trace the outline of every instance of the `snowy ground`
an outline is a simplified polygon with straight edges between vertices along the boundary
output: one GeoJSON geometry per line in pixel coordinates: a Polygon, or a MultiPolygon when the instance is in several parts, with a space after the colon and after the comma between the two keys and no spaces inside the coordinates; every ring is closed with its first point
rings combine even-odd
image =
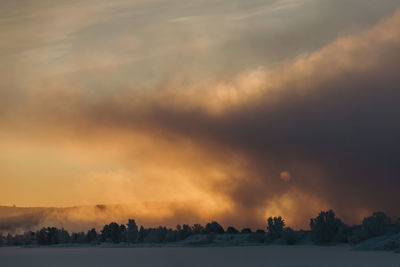
{"type": "Polygon", "coordinates": [[[312,267],[317,266],[359,266],[400,267],[400,254],[381,251],[353,251],[347,246],[326,247],[308,246],[263,246],[241,247],[171,247],[149,248],[105,248],[87,247],[65,248],[26,248],[6,247],[0,248],[0,267],[27,266],[31,267],[38,266],[46,267],[81,266],[110,266],[114,267],[135,266],[146,267],[151,266],[192,267],[227,266],[231,267],[238,266],[250,267],[255,266],[283,266],[287,267],[292,266],[312,267]]]}

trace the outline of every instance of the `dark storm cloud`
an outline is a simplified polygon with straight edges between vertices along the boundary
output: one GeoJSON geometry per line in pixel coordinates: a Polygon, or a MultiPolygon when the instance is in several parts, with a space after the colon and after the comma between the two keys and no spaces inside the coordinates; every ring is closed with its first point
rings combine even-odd
{"type": "MultiPolygon", "coordinates": [[[[262,87],[268,88],[268,83],[274,84],[275,88],[263,91],[254,98],[239,104],[228,105],[220,114],[207,113],[207,103],[200,103],[198,108],[182,108],[179,104],[193,99],[187,99],[169,104],[166,99],[155,96],[146,104],[143,113],[124,102],[117,104],[104,103],[84,116],[95,116],[99,125],[137,129],[152,129],[190,138],[196,143],[210,146],[210,158],[214,149],[223,148],[231,149],[245,155],[249,163],[247,176],[232,179],[229,184],[215,189],[225,191],[237,206],[250,211],[266,204],[269,199],[295,188],[304,194],[313,196],[335,209],[347,220],[351,220],[354,210],[383,210],[398,216],[400,212],[398,205],[398,189],[400,185],[400,144],[399,140],[400,126],[398,119],[400,112],[400,74],[398,69],[400,40],[397,30],[400,18],[398,14],[360,35],[345,37],[312,54],[303,56],[272,71],[273,77],[263,83],[262,87]],[[293,177],[290,186],[279,182],[281,171],[290,171],[293,177]]],[[[164,97],[180,98],[180,88],[173,92],[164,97]]]]}
{"type": "MultiPolygon", "coordinates": [[[[63,140],[56,145],[62,147],[64,140],[73,148],[80,146],[87,150],[114,145],[125,154],[116,160],[127,169],[138,160],[141,177],[132,179],[151,196],[160,194],[164,197],[187,195],[188,199],[198,187],[197,198],[211,200],[200,208],[195,205],[176,211],[170,206],[171,214],[160,219],[174,220],[174,214],[190,214],[189,209],[194,209],[193,217],[203,218],[209,207],[225,204],[229,207],[222,211],[213,207],[221,220],[242,225],[261,225],[266,215],[284,215],[291,225],[306,225],[309,217],[322,208],[333,208],[349,223],[374,210],[384,210],[395,216],[400,216],[397,189],[400,185],[399,98],[400,12],[374,26],[379,18],[397,5],[396,1],[336,1],[289,1],[281,0],[247,4],[217,5],[210,10],[211,5],[198,2],[185,5],[178,11],[166,5],[161,5],[164,13],[157,16],[153,11],[160,10],[159,2],[139,3],[137,7],[110,9],[108,5],[82,8],[66,5],[75,16],[73,20],[63,15],[56,30],[51,27],[37,30],[60,9],[44,9],[36,18],[42,22],[30,30],[33,41],[27,50],[4,44],[6,67],[0,67],[15,75],[19,69],[25,74],[20,82],[14,77],[2,80],[2,87],[0,103],[8,116],[0,125],[7,133],[26,133],[28,142],[38,137],[45,147],[47,139],[63,140]],[[174,66],[157,85],[141,86],[134,81],[151,80],[169,66],[174,66]],[[223,78],[197,79],[225,68],[223,78]],[[12,60],[20,51],[27,55],[27,60],[19,58],[22,68],[12,60]],[[280,179],[282,172],[290,173],[290,182],[280,179]],[[166,186],[172,184],[184,186],[177,192],[166,186]],[[24,88],[21,98],[13,92],[13,88],[24,88]],[[147,179],[154,173],[163,176],[158,180],[147,179]],[[250,69],[237,75],[231,75],[246,66],[250,69]],[[144,155],[136,152],[136,146],[143,146],[144,155]],[[138,24],[144,26],[133,29],[129,26],[138,24]],[[183,175],[176,175],[175,170],[182,171],[183,175]],[[271,63],[280,62],[274,68],[271,63]],[[194,73],[193,79],[185,79],[194,73]]],[[[128,184],[111,173],[99,193],[108,190],[116,196],[128,184]],[[111,190],[115,183],[123,185],[117,190],[111,190]]],[[[9,31],[10,44],[17,42],[30,17],[24,16],[15,32],[9,31]]],[[[84,188],[85,192],[101,183],[97,180],[84,188]]],[[[78,159],[81,154],[67,150],[78,159]]],[[[92,152],[92,158],[104,156],[92,152]]]]}

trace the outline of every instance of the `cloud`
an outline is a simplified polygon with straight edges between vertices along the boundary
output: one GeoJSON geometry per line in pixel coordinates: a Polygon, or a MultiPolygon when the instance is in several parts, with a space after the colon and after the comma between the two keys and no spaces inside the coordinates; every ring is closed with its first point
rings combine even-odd
{"type": "MultiPolygon", "coordinates": [[[[73,161],[86,165],[84,174],[79,176],[74,190],[79,192],[81,200],[91,204],[104,200],[110,203],[125,201],[168,202],[163,208],[164,219],[173,221],[176,214],[188,214],[200,220],[212,218],[242,226],[251,225],[263,227],[265,217],[279,214],[286,218],[289,224],[299,227],[307,227],[309,217],[320,209],[333,208],[346,222],[353,223],[372,210],[382,209],[396,216],[400,215],[396,188],[400,187],[398,160],[400,126],[397,122],[400,77],[398,69],[400,41],[400,11],[361,33],[341,37],[312,53],[304,53],[275,65],[246,70],[227,80],[216,77],[189,83],[183,76],[172,73],[153,87],[127,86],[118,84],[118,70],[108,65],[107,71],[94,70],[84,77],[69,73],[30,84],[26,92],[24,104],[17,114],[8,114],[12,119],[1,124],[5,132],[29,131],[29,141],[57,148],[73,161]],[[110,80],[105,85],[95,78],[104,76],[110,80]],[[277,178],[283,175],[291,183],[284,183],[277,178]],[[106,169],[101,165],[105,162],[110,162],[106,169]],[[288,179],[291,173],[295,175],[295,179],[288,179]],[[288,175],[282,170],[291,170],[288,175]]],[[[159,221],[146,213],[143,217],[159,221]]]]}

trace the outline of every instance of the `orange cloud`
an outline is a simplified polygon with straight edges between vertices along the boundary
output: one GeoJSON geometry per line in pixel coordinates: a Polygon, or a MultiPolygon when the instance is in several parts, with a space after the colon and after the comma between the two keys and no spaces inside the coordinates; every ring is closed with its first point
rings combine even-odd
{"type": "MultiPolygon", "coordinates": [[[[331,207],[338,209],[341,216],[352,218],[344,209],[350,207],[361,213],[371,209],[385,207],[392,213],[400,212],[394,204],[398,194],[383,186],[373,187],[377,180],[376,174],[385,174],[385,180],[396,186],[397,168],[389,157],[397,147],[393,140],[397,129],[392,120],[398,110],[392,101],[398,93],[395,89],[399,84],[397,63],[400,44],[400,11],[360,34],[341,38],[314,53],[301,55],[274,68],[263,67],[244,71],[226,82],[215,79],[206,79],[194,84],[173,77],[153,88],[129,88],[109,91],[101,86],[84,90],[87,84],[75,81],[68,74],[30,84],[25,96],[28,100],[14,113],[7,114],[1,126],[4,131],[0,143],[5,144],[11,140],[19,146],[33,147],[33,157],[19,158],[27,151],[13,146],[1,152],[3,159],[10,150],[16,154],[8,159],[13,165],[26,166],[34,157],[55,166],[40,165],[40,169],[27,172],[19,170],[8,172],[6,167],[2,168],[4,187],[18,197],[21,204],[27,204],[27,200],[19,196],[24,183],[12,184],[15,177],[31,175],[40,186],[22,190],[33,203],[42,203],[44,195],[50,205],[61,202],[65,205],[104,203],[108,204],[131,203],[129,208],[116,208],[103,213],[84,208],[48,216],[58,222],[68,219],[75,222],[92,222],[91,217],[103,220],[127,219],[127,215],[137,216],[146,223],[167,221],[172,224],[191,217],[204,221],[211,218],[243,226],[248,225],[263,227],[265,216],[283,215],[291,225],[305,227],[309,217],[321,209],[331,207]],[[277,179],[290,180],[290,174],[281,171],[288,170],[297,177],[289,183],[283,183],[277,179]],[[382,203],[381,195],[389,195],[390,199],[382,203]],[[383,135],[379,131],[380,127],[387,129],[383,135]],[[64,200],[57,198],[58,192],[63,196],[64,200]],[[10,137],[17,132],[20,138],[10,137]],[[46,179],[38,176],[45,173],[46,179]]],[[[10,192],[2,202],[14,201],[10,192]]]]}

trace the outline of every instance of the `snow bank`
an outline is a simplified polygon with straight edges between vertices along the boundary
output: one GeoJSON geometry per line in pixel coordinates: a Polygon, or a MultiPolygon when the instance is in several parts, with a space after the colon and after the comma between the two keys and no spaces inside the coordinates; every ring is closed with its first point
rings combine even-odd
{"type": "Polygon", "coordinates": [[[6,247],[0,248],[0,267],[15,267],[20,266],[39,267],[65,267],[69,266],[80,267],[94,266],[99,267],[111,266],[126,267],[130,266],[151,267],[165,267],[169,266],[180,267],[208,267],[219,266],[240,267],[244,266],[249,267],[281,267],[285,266],[298,267],[302,266],[315,267],[362,267],[376,266],[395,267],[400,267],[400,254],[382,251],[352,251],[349,246],[332,246],[328,247],[310,246],[282,246],[271,245],[267,246],[256,246],[246,247],[242,246],[228,247],[195,247],[127,248],[101,248],[97,247],[89,248],[26,248],[6,247]]]}

